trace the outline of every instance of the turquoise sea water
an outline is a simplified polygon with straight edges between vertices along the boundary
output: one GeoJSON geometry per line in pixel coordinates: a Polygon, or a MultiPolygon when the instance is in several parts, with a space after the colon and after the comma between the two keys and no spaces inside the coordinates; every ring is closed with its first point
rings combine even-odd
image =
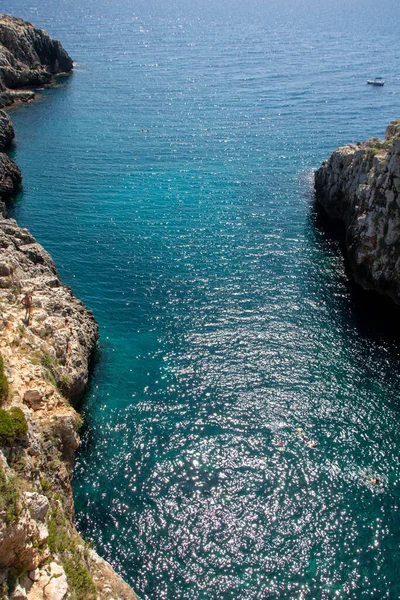
{"type": "Polygon", "coordinates": [[[94,312],[101,330],[101,352],[83,408],[87,423],[73,476],[77,526],[146,600],[197,600],[291,598],[400,598],[400,518],[400,357],[395,313],[355,289],[348,278],[337,240],[322,228],[312,205],[312,171],[340,144],[383,135],[386,125],[400,114],[400,91],[398,30],[400,7],[394,0],[327,1],[169,2],[5,0],[0,10],[27,18],[61,40],[77,63],[74,74],[43,94],[38,102],[11,112],[17,135],[13,154],[24,174],[24,189],[12,213],[52,253],[63,279],[94,312]],[[363,474],[377,475],[386,483],[380,491],[365,485],[363,474]],[[368,88],[366,79],[379,75],[387,79],[384,89],[368,88]],[[299,427],[319,445],[308,449],[299,427]]]}

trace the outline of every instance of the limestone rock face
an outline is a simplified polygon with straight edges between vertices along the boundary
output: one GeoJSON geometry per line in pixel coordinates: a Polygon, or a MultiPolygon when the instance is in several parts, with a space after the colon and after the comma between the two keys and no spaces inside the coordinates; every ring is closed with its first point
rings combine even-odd
{"type": "MultiPolygon", "coordinates": [[[[70,72],[74,66],[72,60],[58,41],[53,39],[44,31],[21,19],[0,14],[0,106],[5,106],[12,103],[17,96],[9,91],[40,86],[51,83],[53,75],[63,72],[70,72]]],[[[30,99],[22,94],[21,101],[30,99]]]]}
{"type": "MultiPolygon", "coordinates": [[[[8,521],[4,514],[0,514],[0,569],[8,567],[12,565],[29,570],[35,569],[47,558],[49,554],[45,544],[48,538],[48,532],[45,521],[49,506],[47,498],[37,493],[26,493],[21,496],[18,517],[8,521]]],[[[11,472],[7,467],[6,476],[10,477],[11,472]]]]}
{"type": "Polygon", "coordinates": [[[315,174],[315,185],[316,199],[330,217],[343,221],[346,229],[346,245],[349,261],[355,280],[365,288],[388,296],[400,304],[400,119],[391,123],[387,129],[385,140],[373,138],[358,144],[353,144],[337,149],[315,174]]]}
{"type": "Polygon", "coordinates": [[[66,575],[63,567],[55,562],[52,562],[40,571],[37,581],[33,584],[32,588],[28,591],[27,596],[28,600],[63,600],[69,596],[69,588],[66,575]]]}
{"type": "Polygon", "coordinates": [[[32,518],[36,520],[43,521],[48,513],[50,505],[48,500],[46,496],[41,495],[37,493],[25,492],[24,496],[25,498],[25,502],[32,518]]]}
{"type": "MultiPolygon", "coordinates": [[[[15,303],[10,309],[9,320],[16,318],[21,327],[26,328],[25,336],[38,353],[37,359],[51,376],[67,398],[74,402],[81,398],[88,380],[88,370],[89,360],[98,338],[98,327],[92,313],[78,300],[74,297],[71,290],[63,285],[58,277],[57,270],[50,256],[26,229],[19,228],[13,219],[0,219],[0,303],[13,289],[15,303]],[[23,305],[24,296],[27,292],[31,294],[32,304],[28,323],[23,305]]],[[[47,405],[46,392],[27,382],[19,388],[24,402],[34,410],[41,410],[47,405]]]]}

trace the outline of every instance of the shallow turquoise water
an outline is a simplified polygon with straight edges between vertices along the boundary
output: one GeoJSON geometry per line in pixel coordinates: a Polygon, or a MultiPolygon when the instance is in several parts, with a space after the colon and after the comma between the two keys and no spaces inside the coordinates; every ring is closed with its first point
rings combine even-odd
{"type": "Polygon", "coordinates": [[[21,224],[28,226],[54,257],[64,280],[93,309],[101,329],[101,353],[84,406],[87,425],[73,476],[78,525],[143,597],[148,599],[399,598],[399,528],[400,358],[395,314],[374,304],[350,284],[336,239],[321,228],[312,205],[312,171],[337,145],[384,133],[385,126],[399,114],[398,27],[400,8],[394,1],[372,2],[308,2],[191,4],[182,0],[173,4],[83,1],[76,3],[18,0],[1,7],[41,26],[60,39],[77,62],[75,73],[29,106],[12,112],[18,138],[13,153],[24,174],[24,192],[12,211],[21,224]],[[377,474],[386,484],[379,492],[363,484],[363,473],[377,474]],[[377,74],[387,79],[384,89],[369,89],[364,82],[377,74]],[[297,428],[319,443],[316,449],[309,449],[297,428]]]}

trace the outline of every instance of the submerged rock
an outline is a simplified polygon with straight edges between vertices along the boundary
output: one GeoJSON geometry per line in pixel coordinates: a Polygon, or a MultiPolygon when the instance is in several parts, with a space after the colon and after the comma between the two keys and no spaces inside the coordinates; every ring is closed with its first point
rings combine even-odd
{"type": "Polygon", "coordinates": [[[347,256],[356,282],[366,288],[388,296],[396,302],[400,304],[400,119],[391,123],[387,129],[385,140],[373,138],[361,143],[348,145],[337,149],[315,174],[315,187],[316,199],[330,217],[341,220],[345,224],[347,256]]]}

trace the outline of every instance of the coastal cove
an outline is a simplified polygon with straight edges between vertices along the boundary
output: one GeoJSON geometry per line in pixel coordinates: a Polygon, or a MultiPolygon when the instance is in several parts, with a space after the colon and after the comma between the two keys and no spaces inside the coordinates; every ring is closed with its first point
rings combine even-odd
{"type": "Polygon", "coordinates": [[[400,358],[397,333],[392,329],[394,314],[373,297],[359,293],[349,280],[338,242],[320,226],[313,207],[313,171],[338,145],[384,134],[385,127],[399,115],[395,48],[400,7],[390,0],[383,2],[373,42],[365,36],[374,13],[372,3],[365,0],[355,9],[336,2],[261,6],[255,2],[242,9],[239,3],[195,6],[180,1],[172,6],[82,1],[77,5],[46,1],[36,4],[19,0],[1,8],[33,22],[60,40],[77,63],[73,74],[26,107],[10,111],[17,136],[11,154],[23,172],[23,190],[11,213],[52,254],[62,279],[94,313],[100,329],[100,354],[83,407],[86,425],[74,472],[74,493],[77,525],[143,599],[209,600],[275,598],[398,597],[399,524],[400,358]],[[385,485],[377,491],[365,484],[364,474],[380,476],[385,485]],[[382,90],[364,85],[375,74],[386,78],[382,90]],[[306,446],[305,436],[318,442],[315,450],[306,446]]]}

